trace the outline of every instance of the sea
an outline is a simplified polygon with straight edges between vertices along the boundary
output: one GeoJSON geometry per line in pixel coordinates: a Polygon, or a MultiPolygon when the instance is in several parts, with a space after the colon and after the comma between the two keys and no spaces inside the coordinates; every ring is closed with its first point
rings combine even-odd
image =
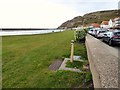
{"type": "Polygon", "coordinates": [[[6,36],[19,35],[28,35],[41,34],[52,33],[57,32],[61,32],[65,30],[57,29],[50,29],[52,30],[48,29],[50,30],[0,30],[0,36],[6,36]]]}

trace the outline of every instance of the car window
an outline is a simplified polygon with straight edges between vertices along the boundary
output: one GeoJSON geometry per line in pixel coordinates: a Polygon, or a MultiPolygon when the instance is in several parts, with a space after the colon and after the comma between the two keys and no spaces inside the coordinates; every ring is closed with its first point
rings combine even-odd
{"type": "Polygon", "coordinates": [[[100,33],[105,33],[107,31],[100,31],[100,33]]]}
{"type": "Polygon", "coordinates": [[[120,32],[115,32],[114,35],[119,36],[120,36],[120,32]]]}

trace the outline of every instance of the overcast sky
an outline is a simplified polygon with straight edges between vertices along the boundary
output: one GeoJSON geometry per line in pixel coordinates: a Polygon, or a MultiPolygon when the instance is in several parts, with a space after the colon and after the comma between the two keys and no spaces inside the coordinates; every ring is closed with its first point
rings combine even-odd
{"type": "Polygon", "coordinates": [[[81,16],[87,13],[93,12],[96,11],[105,10],[118,9],[118,1],[120,1],[120,0],[0,0],[0,27],[3,28],[23,28],[56,28],[64,22],[73,18],[77,16],[81,16]]]}

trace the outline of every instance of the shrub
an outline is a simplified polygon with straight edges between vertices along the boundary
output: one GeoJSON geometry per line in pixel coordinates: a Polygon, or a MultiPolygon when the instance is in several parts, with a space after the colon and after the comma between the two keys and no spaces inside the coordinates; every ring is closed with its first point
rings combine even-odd
{"type": "Polygon", "coordinates": [[[84,29],[80,29],[82,30],[76,30],[75,33],[75,41],[78,42],[86,40],[85,39],[86,33],[84,29]]]}

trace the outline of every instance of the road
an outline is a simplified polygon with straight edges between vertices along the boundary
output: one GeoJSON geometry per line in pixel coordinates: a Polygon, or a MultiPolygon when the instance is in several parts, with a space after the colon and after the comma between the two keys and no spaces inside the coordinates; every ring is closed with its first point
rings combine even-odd
{"type": "MultiPolygon", "coordinates": [[[[120,45],[111,46],[110,47],[107,43],[103,42],[108,49],[109,47],[109,52],[112,52],[110,53],[118,57],[119,59],[120,57],[120,45]]],[[[100,38],[99,40],[102,42],[102,40],[100,38]]]]}
{"type": "MultiPolygon", "coordinates": [[[[108,51],[109,50],[110,53],[111,51],[111,54],[117,57],[118,57],[118,77],[120,77],[119,74],[120,76],[120,71],[119,66],[120,68],[119,64],[120,66],[120,45],[116,45],[113,47],[114,46],[110,46],[106,43],[105,42],[106,45],[105,46],[109,47],[108,51]]],[[[120,82],[118,82],[118,85],[120,85],[120,82]]],[[[101,39],[100,40],[102,43],[101,39]]]]}

